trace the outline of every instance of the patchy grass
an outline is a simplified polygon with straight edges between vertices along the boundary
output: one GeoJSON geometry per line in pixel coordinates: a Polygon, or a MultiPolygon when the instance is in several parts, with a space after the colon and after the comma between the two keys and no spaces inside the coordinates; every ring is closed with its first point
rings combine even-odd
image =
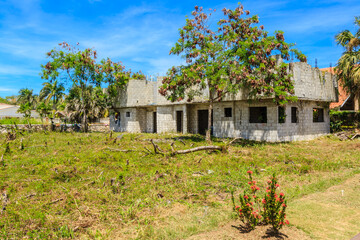
{"type": "MultiPolygon", "coordinates": [[[[228,154],[216,152],[197,152],[185,155],[167,156],[148,154],[147,148],[153,153],[152,146],[148,139],[160,139],[157,143],[161,149],[170,150],[171,138],[182,136],[185,146],[178,140],[175,145],[178,150],[207,144],[201,135],[116,134],[92,133],[26,133],[10,143],[10,153],[4,153],[6,144],[1,144],[0,157],[4,152],[3,160],[0,164],[0,190],[8,195],[8,201],[0,219],[0,238],[80,238],[167,239],[181,239],[216,228],[220,224],[231,220],[230,190],[241,190],[246,184],[247,170],[253,170],[257,179],[262,183],[275,171],[278,175],[282,189],[293,204],[288,209],[293,212],[291,221],[306,232],[321,231],[310,227],[306,219],[302,221],[301,209],[309,207],[305,203],[296,201],[304,196],[323,191],[334,185],[341,183],[359,173],[360,140],[342,142],[330,136],[311,141],[271,144],[244,141],[230,146],[228,154]],[[112,149],[133,150],[129,152],[117,152],[112,149]],[[21,137],[25,149],[20,150],[21,137]]],[[[223,145],[222,139],[214,139],[214,145],[223,145]]],[[[309,210],[309,214],[321,218],[316,212],[309,210]]],[[[4,143],[6,135],[0,135],[0,142],[4,143]]]]}
{"type": "Polygon", "coordinates": [[[300,199],[293,201],[289,204],[289,217],[292,223],[301,229],[309,233],[309,235],[315,239],[350,239],[360,232],[359,219],[360,221],[360,173],[341,184],[331,187],[323,192],[310,194],[300,199]]]}
{"type": "Polygon", "coordinates": [[[41,119],[33,118],[28,119],[24,118],[3,118],[1,119],[0,120],[0,124],[6,125],[21,124],[42,124],[42,123],[41,119]]]}

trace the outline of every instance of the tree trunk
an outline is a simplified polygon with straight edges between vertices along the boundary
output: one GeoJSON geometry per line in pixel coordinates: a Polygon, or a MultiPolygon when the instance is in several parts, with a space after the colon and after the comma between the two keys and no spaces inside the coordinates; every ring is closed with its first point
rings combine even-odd
{"type": "Polygon", "coordinates": [[[87,86],[83,85],[82,84],[81,91],[82,105],[83,111],[83,115],[82,124],[81,128],[83,132],[88,132],[87,119],[85,104],[84,93],[84,88],[87,86]]]}
{"type": "Polygon", "coordinates": [[[213,104],[213,100],[210,100],[209,104],[208,113],[208,127],[206,133],[206,141],[210,143],[211,143],[211,136],[212,120],[212,116],[213,104]]]}
{"type": "Polygon", "coordinates": [[[88,132],[88,128],[87,119],[86,111],[87,110],[83,109],[83,113],[82,126],[82,131],[84,132],[88,132]]]}
{"type": "Polygon", "coordinates": [[[354,94],[354,111],[359,111],[360,109],[360,94],[356,94],[355,96],[354,94]]]}

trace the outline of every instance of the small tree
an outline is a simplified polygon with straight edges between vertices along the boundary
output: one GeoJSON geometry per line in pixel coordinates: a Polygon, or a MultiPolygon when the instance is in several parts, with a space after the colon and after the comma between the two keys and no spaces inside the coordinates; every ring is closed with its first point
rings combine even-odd
{"type": "MultiPolygon", "coordinates": [[[[86,114],[90,121],[100,117],[104,116],[107,110],[108,104],[110,101],[110,96],[99,87],[88,86],[88,89],[84,92],[87,93],[83,96],[87,105],[85,106],[86,110],[86,114]]],[[[70,121],[75,122],[81,122],[81,110],[82,104],[79,97],[81,91],[78,87],[74,86],[70,90],[68,95],[65,100],[65,109],[64,109],[68,116],[70,121]]]]}
{"type": "Polygon", "coordinates": [[[263,30],[263,26],[257,26],[259,21],[257,16],[243,17],[244,14],[249,15],[250,11],[244,11],[241,4],[234,10],[222,9],[226,19],[222,19],[218,21],[219,28],[217,32],[213,31],[207,22],[215,10],[205,13],[202,7],[196,7],[192,13],[193,19],[187,18],[185,26],[179,30],[180,38],[171,50],[169,54],[182,55],[186,60],[186,64],[169,69],[167,76],[163,80],[163,84],[159,91],[163,95],[172,101],[180,101],[187,98],[187,101],[192,101],[194,97],[202,95],[204,91],[208,91],[208,97],[207,101],[209,111],[208,128],[205,139],[210,140],[211,114],[214,102],[219,101],[228,94],[236,94],[242,89],[247,89],[250,98],[257,98],[261,96],[273,96],[276,102],[283,104],[297,99],[291,95],[294,93],[291,78],[287,71],[287,64],[283,63],[277,65],[276,59],[271,55],[280,54],[284,59],[289,59],[290,51],[294,52],[297,58],[306,62],[306,57],[295,49],[289,50],[294,45],[286,43],[282,32],[276,32],[276,37],[270,36],[263,30]]]}
{"type": "Polygon", "coordinates": [[[59,85],[58,80],[56,80],[51,83],[52,82],[45,82],[43,83],[43,87],[40,92],[39,97],[39,99],[48,105],[52,102],[52,106],[54,111],[58,110],[57,109],[57,105],[61,99],[62,99],[65,94],[64,92],[65,90],[64,85],[60,83],[59,85]]]}
{"type": "Polygon", "coordinates": [[[130,77],[130,71],[125,71],[125,67],[120,62],[118,63],[112,62],[109,58],[102,60],[98,63],[96,62],[97,58],[97,52],[94,50],[89,48],[82,50],[72,46],[65,42],[59,44],[60,48],[55,48],[46,54],[51,59],[46,65],[42,65],[42,78],[51,82],[57,80],[70,82],[70,86],[75,87],[78,92],[78,102],[82,120],[82,130],[87,133],[88,129],[88,108],[92,106],[87,101],[90,99],[88,98],[90,86],[99,87],[107,83],[109,96],[115,96],[118,88],[126,85],[130,77]]]}
{"type": "MultiPolygon", "coordinates": [[[[38,112],[41,119],[42,124],[43,122],[43,118],[48,117],[51,113],[52,108],[51,104],[47,104],[46,102],[42,101],[38,103],[36,107],[36,111],[38,112]]],[[[52,128],[53,130],[53,125],[52,128]]]]}
{"type": "Polygon", "coordinates": [[[29,119],[31,116],[31,110],[34,110],[37,103],[37,95],[35,95],[34,96],[32,88],[31,90],[27,88],[24,88],[19,91],[18,101],[17,101],[20,106],[18,110],[18,112],[23,114],[25,118],[29,119]]]}

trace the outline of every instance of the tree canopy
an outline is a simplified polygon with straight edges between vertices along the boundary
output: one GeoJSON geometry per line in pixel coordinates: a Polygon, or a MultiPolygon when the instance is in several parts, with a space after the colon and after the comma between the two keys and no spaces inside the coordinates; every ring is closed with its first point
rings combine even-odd
{"type": "MultiPolygon", "coordinates": [[[[345,50],[339,60],[336,67],[336,71],[343,85],[348,92],[354,94],[355,99],[359,99],[360,95],[360,17],[356,17],[354,22],[358,29],[354,35],[350,30],[345,30],[336,35],[335,38],[337,44],[343,46],[345,50]]],[[[358,101],[354,109],[359,110],[359,103],[358,101]]]]}
{"type": "Polygon", "coordinates": [[[131,76],[131,72],[126,70],[124,66],[119,62],[114,62],[107,58],[97,62],[97,52],[93,49],[89,48],[82,50],[65,42],[59,44],[59,48],[55,48],[46,54],[50,60],[46,65],[42,65],[42,70],[41,77],[49,82],[58,81],[62,84],[70,85],[73,92],[71,101],[74,102],[75,97],[77,100],[77,108],[82,119],[82,127],[83,131],[87,131],[88,117],[89,108],[94,107],[90,102],[91,98],[90,99],[92,88],[100,88],[105,84],[107,87],[107,93],[110,99],[106,104],[110,104],[111,97],[115,97],[117,93],[117,89],[126,85],[131,76]]]}
{"type": "MultiPolygon", "coordinates": [[[[291,48],[295,45],[286,43],[283,32],[277,31],[274,36],[268,35],[263,26],[259,26],[259,16],[250,16],[250,12],[244,9],[240,4],[236,9],[232,10],[224,8],[223,13],[226,18],[218,20],[218,29],[214,29],[209,26],[209,19],[216,10],[205,12],[203,8],[196,6],[191,18],[187,18],[185,26],[179,29],[180,37],[171,50],[169,54],[180,55],[186,60],[186,64],[172,67],[168,72],[159,91],[163,95],[172,101],[180,101],[184,99],[191,101],[197,96],[203,94],[204,90],[208,90],[209,113],[212,111],[213,102],[221,99],[227,94],[237,94],[242,88],[247,90],[249,98],[255,99],[261,97],[272,96],[277,103],[282,104],[297,99],[293,96],[294,88],[286,63],[277,64],[277,59],[272,55],[279,54],[284,59],[289,60],[291,51],[302,61],[306,61],[306,57],[299,51],[291,48]]],[[[207,140],[210,140],[211,114],[209,114],[207,140]]]]}

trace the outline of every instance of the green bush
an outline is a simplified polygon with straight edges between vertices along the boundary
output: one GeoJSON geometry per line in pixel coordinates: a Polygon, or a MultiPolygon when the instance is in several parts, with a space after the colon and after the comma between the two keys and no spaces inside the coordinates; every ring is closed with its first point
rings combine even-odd
{"type": "Polygon", "coordinates": [[[360,125],[360,112],[344,111],[337,111],[331,110],[330,113],[330,128],[332,132],[340,131],[345,128],[344,127],[344,126],[351,127],[359,127],[360,125]]]}
{"type": "Polygon", "coordinates": [[[256,226],[261,224],[268,225],[272,225],[274,231],[276,232],[289,222],[286,218],[285,212],[287,207],[285,199],[285,195],[282,193],[276,193],[279,186],[275,173],[268,182],[268,185],[264,194],[263,198],[259,197],[260,194],[258,192],[260,189],[256,184],[252,177],[253,172],[248,170],[249,179],[248,186],[249,184],[249,189],[239,196],[239,201],[240,205],[236,206],[233,192],[231,193],[232,197],[233,209],[239,218],[249,229],[253,230],[256,226]]]}

